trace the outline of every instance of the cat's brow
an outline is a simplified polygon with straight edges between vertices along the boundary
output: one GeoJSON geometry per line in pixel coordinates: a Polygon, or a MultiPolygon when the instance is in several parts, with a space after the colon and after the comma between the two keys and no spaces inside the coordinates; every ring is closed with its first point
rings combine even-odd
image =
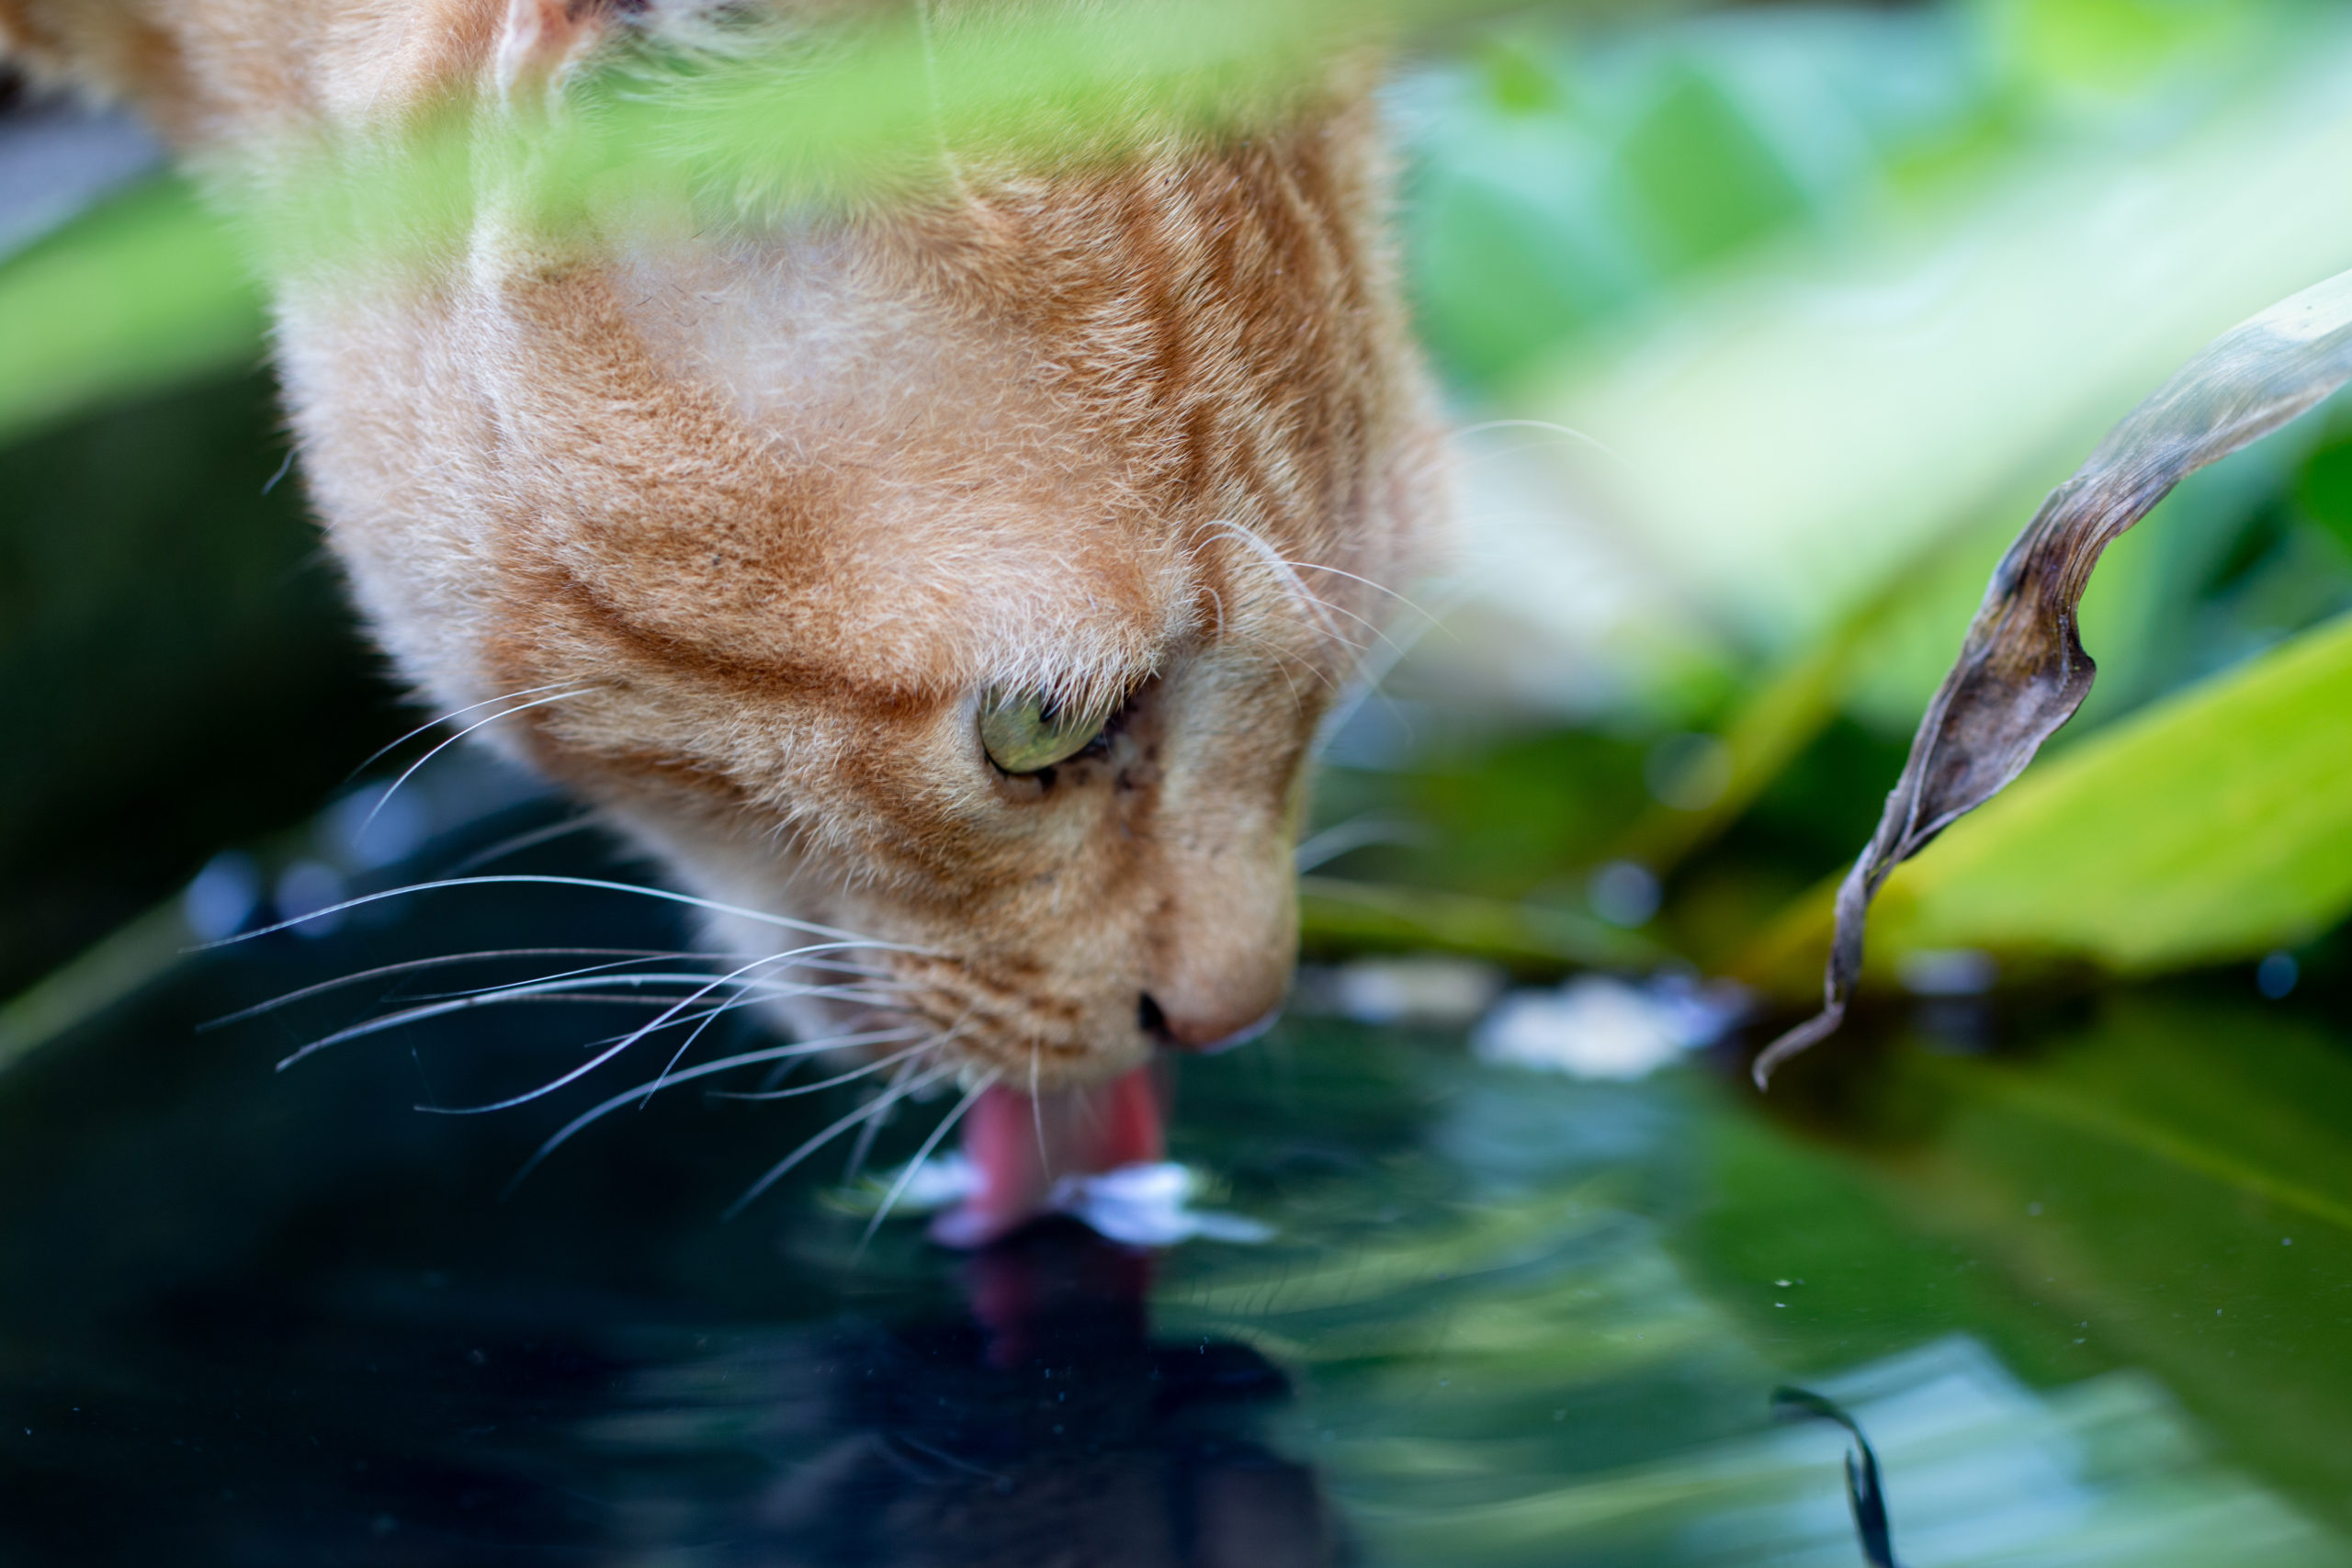
{"type": "Polygon", "coordinates": [[[777,696],[842,695],[860,684],[841,661],[784,657],[770,653],[749,657],[639,623],[585,581],[567,572],[551,588],[550,597],[570,612],[575,625],[594,634],[627,661],[664,669],[744,694],[777,696]]]}
{"type": "Polygon", "coordinates": [[[742,695],[856,704],[882,716],[910,710],[951,694],[1004,684],[1093,705],[1111,704],[1166,667],[1176,649],[1193,634],[1192,617],[1136,615],[1135,607],[1095,606],[1097,615],[1029,626],[1010,649],[981,627],[966,636],[935,619],[904,625],[896,637],[875,637],[854,651],[832,644],[823,657],[796,658],[771,649],[750,654],[644,624],[583,578],[565,570],[547,584],[548,598],[628,662],[664,669],[742,695]]]}

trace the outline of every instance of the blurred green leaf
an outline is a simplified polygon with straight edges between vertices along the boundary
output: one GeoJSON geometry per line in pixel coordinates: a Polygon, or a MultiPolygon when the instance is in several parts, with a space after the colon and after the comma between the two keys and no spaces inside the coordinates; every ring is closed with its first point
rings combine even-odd
{"type": "Polygon", "coordinates": [[[2303,513],[2341,545],[2352,550],[2352,434],[2341,434],[2312,453],[2294,484],[2293,496],[2303,513]]]}
{"type": "Polygon", "coordinates": [[[1656,799],[1627,832],[1618,852],[1663,874],[1731,826],[1834,720],[1887,620],[1905,605],[1917,581],[1934,571],[1938,558],[1951,553],[1939,543],[1880,592],[1839,618],[1824,636],[1758,682],[1720,732],[1721,782],[1702,799],[1656,799]]]}
{"type": "Polygon", "coordinates": [[[1580,912],[1470,895],[1321,877],[1304,877],[1299,886],[1303,944],[1311,952],[1340,953],[1371,951],[1446,952],[1482,958],[1525,972],[1540,973],[1588,966],[1648,969],[1667,956],[1657,944],[1633,931],[1617,929],[1580,912]]]}
{"type": "Polygon", "coordinates": [[[2222,0],[2011,0],[1996,9],[2010,36],[2012,57],[2018,67],[2047,88],[2119,94],[2139,88],[2193,48],[2211,49],[2225,40],[2245,18],[2246,7],[2222,0]]]}
{"type": "Polygon", "coordinates": [[[166,177],[142,186],[81,217],[0,269],[0,442],[102,402],[116,400],[215,370],[252,363],[261,354],[265,323],[262,303],[234,240],[184,181],[166,177]]]}
{"type": "Polygon", "coordinates": [[[1687,66],[1670,73],[1646,111],[1627,130],[1621,160],[1635,221],[1661,271],[1670,276],[1711,265],[1800,220],[1807,210],[1804,192],[1763,134],[1718,82],[1687,66]]]}

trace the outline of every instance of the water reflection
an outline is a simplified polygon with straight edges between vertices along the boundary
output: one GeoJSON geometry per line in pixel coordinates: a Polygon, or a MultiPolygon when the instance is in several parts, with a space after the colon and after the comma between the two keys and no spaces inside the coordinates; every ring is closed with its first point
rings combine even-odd
{"type": "Polygon", "coordinates": [[[615,1534],[648,1546],[720,1540],[682,1561],[716,1564],[1010,1565],[1062,1562],[1119,1568],[1313,1568],[1334,1562],[1334,1530],[1312,1470],[1276,1455],[1252,1430],[1259,1412],[1289,1393],[1284,1374],[1255,1349],[1218,1338],[1154,1339],[1147,1320],[1149,1258],[1062,1222],[1038,1227],[964,1264],[968,1309],[888,1325],[857,1322],[816,1332],[741,1335],[718,1352],[652,1366],[628,1379],[610,1412],[583,1426],[589,1446],[628,1458],[630,1488],[614,1506],[615,1534]],[[772,1477],[737,1497],[703,1502],[667,1476],[690,1475],[729,1450],[752,1460],[772,1477]]]}

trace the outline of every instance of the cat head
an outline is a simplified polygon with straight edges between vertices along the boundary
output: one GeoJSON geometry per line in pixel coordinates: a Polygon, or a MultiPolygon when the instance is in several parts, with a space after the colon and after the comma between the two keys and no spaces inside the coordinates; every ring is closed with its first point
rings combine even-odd
{"type": "MultiPolygon", "coordinates": [[[[1053,169],[975,165],[894,204],[690,231],[605,221],[553,239],[488,201],[447,264],[391,288],[309,270],[278,280],[278,355],[312,495],[380,640],[428,699],[605,809],[723,913],[715,929],[804,1031],[918,1030],[956,1064],[1046,1086],[1110,1079],[1164,1046],[1206,1049],[1247,1036],[1280,1006],[1295,947],[1292,852],[1316,732],[1380,631],[1388,593],[1420,568],[1439,510],[1434,424],[1383,234],[1385,173],[1363,95],[1326,85],[1249,136],[1172,138],[1115,161],[1053,169]]],[[[556,92],[626,12],[517,0],[481,28],[471,75],[486,96],[556,92]]]]}

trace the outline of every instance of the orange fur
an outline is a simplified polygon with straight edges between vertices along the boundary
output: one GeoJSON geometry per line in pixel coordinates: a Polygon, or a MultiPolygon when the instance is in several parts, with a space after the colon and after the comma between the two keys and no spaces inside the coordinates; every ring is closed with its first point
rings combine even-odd
{"type": "MultiPolygon", "coordinates": [[[[570,693],[483,731],[605,808],[705,896],[888,938],[907,1008],[950,1035],[965,1060],[1062,1083],[1107,1078],[1148,1053],[1147,996],[1180,1043],[1229,1036],[1279,1003],[1295,944],[1291,852],[1311,737],[1383,606],[1366,581],[1397,582],[1419,567],[1440,510],[1434,419],[1403,321],[1384,225],[1385,175],[1369,105],[1338,71],[1280,125],[1223,143],[1171,140],[1111,169],[963,171],[951,194],[877,213],[695,236],[618,230],[550,248],[485,207],[460,265],[389,294],[309,275],[280,279],[278,357],[312,495],[380,640],[420,688],[451,709],[522,691],[570,693]],[[992,685],[1127,703],[1108,749],[1035,777],[998,773],[978,744],[975,705],[992,685]]],[[[356,125],[440,92],[552,92],[613,18],[608,0],[0,0],[0,36],[44,63],[133,96],[190,150],[234,163],[288,127],[356,125]]],[[[721,919],[728,946],[775,945],[772,931],[721,919]]]]}

